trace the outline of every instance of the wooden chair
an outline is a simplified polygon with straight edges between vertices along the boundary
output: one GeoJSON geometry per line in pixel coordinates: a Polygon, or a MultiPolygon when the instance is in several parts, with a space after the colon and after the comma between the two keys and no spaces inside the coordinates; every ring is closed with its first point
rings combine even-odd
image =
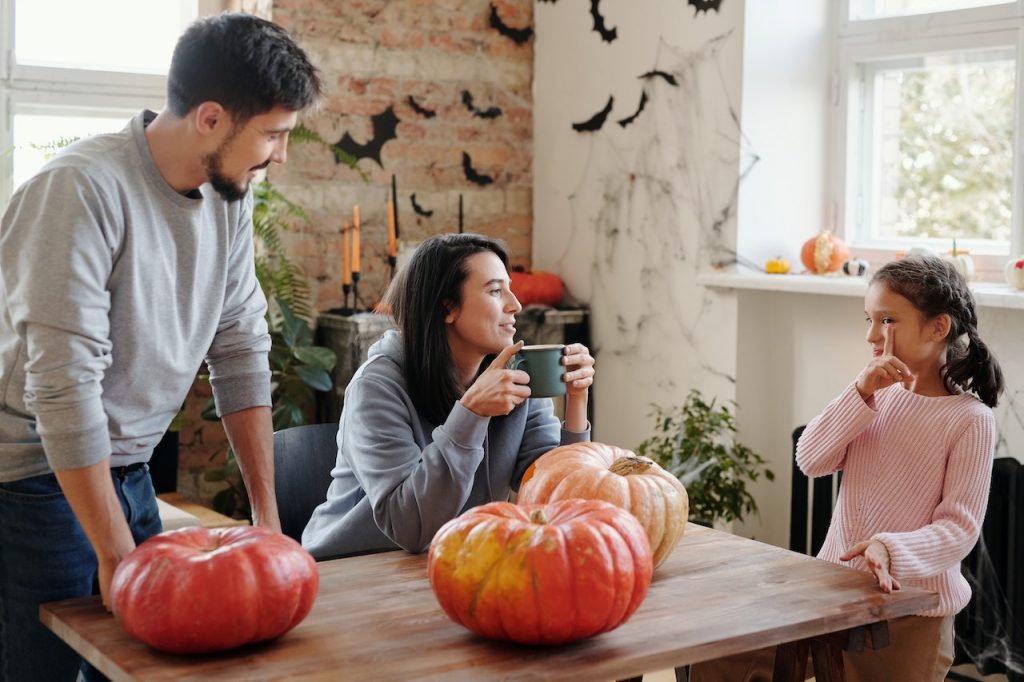
{"type": "Polygon", "coordinates": [[[316,506],[325,501],[337,455],[336,437],[339,427],[336,423],[298,426],[274,432],[275,491],[283,533],[300,542],[303,530],[316,506]]]}

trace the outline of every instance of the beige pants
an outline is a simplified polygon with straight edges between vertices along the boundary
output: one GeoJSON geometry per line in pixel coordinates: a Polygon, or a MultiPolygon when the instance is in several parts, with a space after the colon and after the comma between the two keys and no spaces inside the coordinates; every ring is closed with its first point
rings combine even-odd
{"type": "MultiPolygon", "coordinates": [[[[942,682],[952,663],[954,654],[953,631],[953,616],[939,617],[909,616],[889,622],[889,646],[876,650],[866,649],[861,652],[842,652],[846,682],[942,682]]],[[[771,682],[776,647],[770,647],[751,652],[691,665],[690,682],[771,682]]],[[[810,680],[813,670],[809,660],[806,673],[810,680]]]]}

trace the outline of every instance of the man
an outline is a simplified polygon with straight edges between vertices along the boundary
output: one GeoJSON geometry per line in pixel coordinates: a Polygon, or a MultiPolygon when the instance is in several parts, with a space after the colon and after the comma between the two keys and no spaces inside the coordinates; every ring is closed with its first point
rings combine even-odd
{"type": "Polygon", "coordinates": [[[266,302],[254,274],[250,183],[260,168],[285,161],[287,138],[300,113],[322,94],[318,73],[301,49],[276,25],[246,14],[225,14],[195,22],[177,42],[169,74],[167,109],[158,114],[144,110],[120,133],[98,136],[70,146],[15,192],[0,228],[0,680],[74,679],[81,660],[38,622],[39,603],[91,594],[95,581],[107,605],[111,576],[120,560],[144,539],[161,530],[156,503],[145,463],[185,398],[204,358],[208,364],[217,408],[242,469],[256,524],[280,529],[274,494],[266,302]]]}

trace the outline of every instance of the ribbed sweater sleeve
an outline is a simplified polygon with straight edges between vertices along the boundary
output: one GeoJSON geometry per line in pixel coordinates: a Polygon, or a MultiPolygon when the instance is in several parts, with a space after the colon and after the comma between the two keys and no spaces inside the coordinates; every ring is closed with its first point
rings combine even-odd
{"type": "Polygon", "coordinates": [[[817,477],[831,474],[843,468],[849,444],[865,430],[878,413],[862,399],[854,384],[852,382],[842,393],[827,406],[823,412],[808,423],[797,445],[796,458],[798,466],[807,476],[817,477]]]}
{"type": "MultiPolygon", "coordinates": [[[[977,414],[954,444],[947,461],[941,501],[934,512],[932,522],[921,528],[908,532],[882,532],[872,537],[885,545],[889,553],[892,573],[898,578],[919,579],[937,575],[959,564],[973,548],[979,536],[987,505],[992,465],[992,446],[994,438],[994,420],[991,412],[977,414]]],[[[903,514],[902,506],[908,504],[907,497],[891,499],[895,514],[903,514]]],[[[922,432],[934,427],[927,424],[921,424],[922,432]]]]}

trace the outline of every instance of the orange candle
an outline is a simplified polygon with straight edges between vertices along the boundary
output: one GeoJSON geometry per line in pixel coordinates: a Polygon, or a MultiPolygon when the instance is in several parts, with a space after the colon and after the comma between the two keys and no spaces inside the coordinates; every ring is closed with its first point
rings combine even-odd
{"type": "Polygon", "coordinates": [[[387,201],[388,213],[388,240],[387,245],[389,257],[396,257],[397,255],[396,237],[395,230],[395,207],[392,201],[387,201]]]}
{"type": "Polygon", "coordinates": [[[352,235],[352,264],[351,268],[353,273],[360,273],[360,232],[359,209],[358,205],[354,205],[353,214],[354,221],[352,235]]]}
{"type": "Polygon", "coordinates": [[[342,285],[350,285],[352,282],[351,257],[350,248],[350,226],[347,220],[343,223],[342,236],[343,266],[343,276],[342,285]]]}

